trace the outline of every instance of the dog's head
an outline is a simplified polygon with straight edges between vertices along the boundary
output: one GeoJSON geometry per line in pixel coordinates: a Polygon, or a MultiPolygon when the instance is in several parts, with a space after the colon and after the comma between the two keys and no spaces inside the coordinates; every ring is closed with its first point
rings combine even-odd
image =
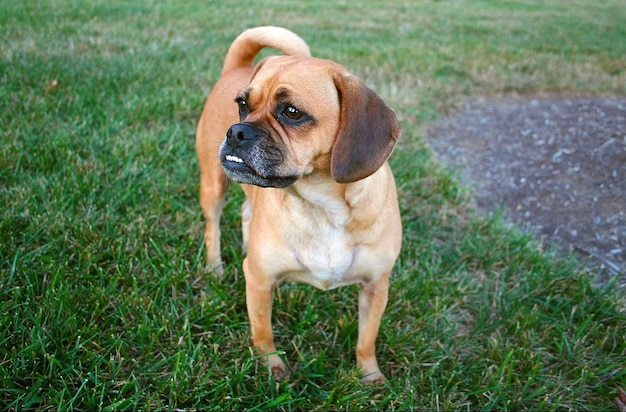
{"type": "Polygon", "coordinates": [[[239,108],[240,122],[231,126],[220,148],[220,159],[229,178],[237,182],[266,187],[286,187],[304,176],[314,173],[327,174],[340,183],[354,182],[372,174],[384,164],[393,150],[400,132],[400,127],[394,114],[374,92],[367,88],[363,82],[340,65],[327,60],[289,56],[268,57],[258,65],[249,85],[239,92],[235,100],[239,108]]]}

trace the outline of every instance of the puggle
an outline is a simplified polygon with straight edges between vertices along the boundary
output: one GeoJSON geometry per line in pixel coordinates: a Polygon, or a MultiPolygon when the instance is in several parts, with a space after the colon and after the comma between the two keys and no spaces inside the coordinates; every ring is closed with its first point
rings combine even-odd
{"type": "Polygon", "coordinates": [[[358,300],[358,338],[355,357],[364,382],[380,383],[386,380],[377,363],[375,343],[388,298],[389,277],[401,249],[402,229],[395,182],[387,161],[400,135],[400,126],[392,110],[359,78],[338,63],[311,57],[309,47],[299,36],[284,28],[268,26],[246,30],[235,39],[226,54],[221,76],[208,96],[197,128],[196,141],[200,170],[200,200],[206,222],[205,237],[208,266],[218,273],[222,271],[219,222],[229,181],[240,183],[247,198],[241,207],[244,248],[247,254],[243,262],[246,286],[246,300],[253,345],[266,360],[275,380],[284,379],[287,370],[274,344],[271,319],[273,292],[280,283],[288,281],[306,283],[323,290],[354,284],[361,285],[358,300]],[[255,58],[264,47],[272,47],[285,54],[262,59],[255,67],[255,58]]]}

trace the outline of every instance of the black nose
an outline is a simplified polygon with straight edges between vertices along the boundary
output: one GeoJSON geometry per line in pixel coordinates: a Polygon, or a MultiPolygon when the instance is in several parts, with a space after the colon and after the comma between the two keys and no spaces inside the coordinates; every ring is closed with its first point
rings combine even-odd
{"type": "Polygon", "coordinates": [[[227,142],[231,147],[237,147],[247,142],[256,140],[258,136],[256,129],[247,123],[238,123],[231,126],[227,132],[226,136],[227,142]]]}

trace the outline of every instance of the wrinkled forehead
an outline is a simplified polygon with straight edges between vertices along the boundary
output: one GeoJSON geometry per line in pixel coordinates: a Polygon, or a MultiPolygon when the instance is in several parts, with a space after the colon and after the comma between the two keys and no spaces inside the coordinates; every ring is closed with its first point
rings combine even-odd
{"type": "Polygon", "coordinates": [[[338,102],[338,93],[335,85],[334,76],[343,68],[335,63],[320,59],[292,56],[274,56],[265,59],[259,63],[248,87],[242,91],[243,97],[251,101],[291,101],[295,104],[308,105],[312,102],[319,102],[319,104],[334,104],[331,102],[338,102]]]}

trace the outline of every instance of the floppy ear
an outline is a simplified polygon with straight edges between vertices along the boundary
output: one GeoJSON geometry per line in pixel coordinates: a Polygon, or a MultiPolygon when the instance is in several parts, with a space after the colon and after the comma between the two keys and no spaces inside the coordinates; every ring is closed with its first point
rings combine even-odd
{"type": "Polygon", "coordinates": [[[387,107],[380,97],[368,88],[361,79],[353,75],[337,73],[333,78],[339,95],[340,109],[339,130],[332,150],[331,163],[331,172],[334,179],[340,183],[351,183],[369,176],[378,170],[386,161],[394,148],[400,133],[400,126],[392,110],[387,107]]]}

